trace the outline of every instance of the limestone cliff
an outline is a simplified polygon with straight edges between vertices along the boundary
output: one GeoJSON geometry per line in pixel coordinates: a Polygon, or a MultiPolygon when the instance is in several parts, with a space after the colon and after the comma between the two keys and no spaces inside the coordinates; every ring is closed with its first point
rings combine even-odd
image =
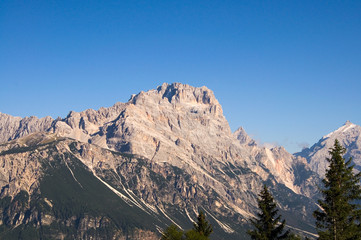
{"type": "Polygon", "coordinates": [[[8,141],[15,139],[37,132],[47,131],[50,127],[53,121],[52,117],[47,117],[39,119],[33,116],[24,118],[18,117],[14,117],[8,114],[0,113],[0,143],[8,141]]]}
{"type": "Polygon", "coordinates": [[[89,109],[79,113],[71,111],[64,119],[51,120],[51,118],[38,119],[18,118],[2,114],[0,120],[0,133],[3,137],[1,141],[16,140],[2,145],[4,154],[13,149],[34,146],[34,152],[17,153],[16,160],[6,153],[3,158],[3,165],[14,167],[11,171],[5,167],[0,176],[3,181],[3,196],[15,197],[20,188],[32,195],[39,184],[40,173],[35,170],[40,168],[37,159],[39,153],[47,154],[39,150],[49,138],[71,138],[77,141],[73,148],[57,145],[57,152],[67,156],[70,148],[71,155],[80,160],[94,176],[121,191],[129,203],[145,211],[159,214],[176,223],[178,222],[174,208],[182,209],[183,216],[190,220],[198,208],[204,206],[222,231],[229,234],[236,233],[238,224],[245,223],[253,216],[257,207],[256,197],[263,184],[269,185],[277,195],[277,200],[282,210],[291,215],[297,215],[294,225],[300,221],[312,231],[310,216],[314,207],[312,197],[315,193],[315,183],[318,181],[302,157],[297,158],[286,152],[284,148],[267,149],[259,146],[241,129],[232,134],[228,123],[223,114],[222,108],[211,90],[205,87],[198,88],[178,83],[161,85],[156,89],[133,95],[127,103],[116,103],[113,107],[96,110],[89,109]],[[121,161],[113,156],[113,152],[130,154],[144,159],[134,163],[121,161]],[[146,164],[147,168],[139,168],[140,164],[146,164]],[[30,134],[34,132],[40,136],[30,134]]]}

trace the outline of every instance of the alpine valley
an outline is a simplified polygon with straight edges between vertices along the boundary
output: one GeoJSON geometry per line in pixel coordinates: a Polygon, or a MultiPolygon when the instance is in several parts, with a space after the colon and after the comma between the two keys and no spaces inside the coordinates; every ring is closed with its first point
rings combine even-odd
{"type": "Polygon", "coordinates": [[[336,138],[347,148],[346,157],[353,157],[356,169],[361,170],[361,127],[349,122],[337,130],[325,136],[312,147],[294,155],[290,154],[282,147],[267,148],[256,144],[241,127],[232,133],[219,103],[211,90],[205,87],[198,88],[179,83],[165,84],[156,89],[134,95],[125,103],[117,103],[111,107],[97,110],[88,109],[82,112],[70,112],[67,117],[59,119],[30,117],[21,118],[0,113],[0,239],[159,239],[161,230],[173,223],[185,230],[191,228],[199,210],[203,210],[214,229],[210,239],[219,240],[248,239],[246,232],[250,226],[249,221],[257,211],[257,196],[264,184],[269,187],[287,224],[294,232],[314,239],[316,234],[312,212],[317,208],[316,201],[319,197],[318,187],[325,172],[328,151],[336,138]]]}

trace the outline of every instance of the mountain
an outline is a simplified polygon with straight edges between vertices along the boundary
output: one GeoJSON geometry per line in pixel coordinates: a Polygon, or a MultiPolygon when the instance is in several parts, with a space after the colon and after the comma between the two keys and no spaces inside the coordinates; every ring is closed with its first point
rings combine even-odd
{"type": "Polygon", "coordinates": [[[0,113],[0,143],[8,141],[22,137],[35,132],[40,132],[48,130],[53,122],[53,120],[51,117],[47,117],[39,119],[34,116],[22,118],[18,117],[14,117],[8,114],[0,113]]]}
{"type": "MultiPolygon", "coordinates": [[[[58,137],[57,135],[46,133],[35,133],[1,145],[0,150],[1,201],[0,199],[1,216],[0,239],[7,239],[129,239],[158,239],[154,223],[162,226],[165,216],[154,217],[150,214],[144,214],[145,204],[141,203],[137,206],[133,202],[130,194],[121,189],[116,190],[101,179],[104,167],[99,167],[98,157],[94,156],[90,159],[79,153],[80,149],[84,149],[85,145],[70,139],[58,137]],[[92,168],[87,167],[83,161],[91,160],[96,165],[92,168]]],[[[102,160],[109,159],[126,163],[132,160],[135,167],[140,159],[104,151],[98,149],[102,156],[102,160]]],[[[118,172],[122,172],[119,167],[118,172]]]]}
{"type": "Polygon", "coordinates": [[[347,151],[344,157],[347,159],[352,158],[355,165],[355,169],[361,171],[361,126],[354,124],[349,121],[348,120],[345,124],[333,132],[330,133],[321,138],[318,142],[311,147],[304,149],[300,152],[294,155],[306,158],[312,170],[318,173],[322,177],[324,176],[326,168],[328,167],[328,163],[326,159],[329,155],[329,149],[334,146],[334,141],[337,139],[343,147],[345,147],[347,151]]]}
{"type": "Polygon", "coordinates": [[[244,127],[239,127],[233,134],[242,145],[255,146],[257,145],[255,140],[252,139],[246,132],[243,128],[244,127]]]}
{"type": "MultiPolygon", "coordinates": [[[[306,159],[298,156],[294,156],[286,151],[284,147],[276,147],[270,148],[257,146],[256,142],[248,136],[244,129],[241,127],[234,132],[234,136],[239,140],[242,145],[247,146],[250,150],[251,154],[255,159],[255,161],[261,163],[262,169],[264,169],[272,174],[278,182],[283,184],[296,193],[304,195],[308,197],[313,198],[318,195],[318,190],[316,186],[320,181],[319,176],[314,172],[311,169],[308,165],[306,159]]],[[[252,170],[262,176],[264,174],[258,166],[253,166],[252,170]]]]}
{"type": "Polygon", "coordinates": [[[159,236],[159,229],[174,222],[184,229],[189,229],[199,209],[203,209],[214,226],[214,239],[245,239],[245,231],[249,226],[249,218],[253,217],[257,209],[257,196],[263,184],[267,184],[274,195],[283,214],[291,228],[297,228],[304,232],[314,232],[312,212],[316,207],[314,199],[317,194],[318,175],[313,172],[304,158],[291,155],[283,147],[269,148],[258,146],[242,128],[232,133],[219,103],[211,90],[205,87],[198,88],[179,83],[165,84],[156,89],[133,95],[127,103],[116,103],[113,107],[96,110],[89,109],[79,113],[71,111],[66,118],[60,119],[30,117],[23,119],[0,113],[0,134],[1,138],[0,159],[2,166],[0,173],[0,181],[3,216],[3,232],[16,235],[20,231],[42,229],[43,239],[52,236],[60,237],[94,239],[108,237],[121,237],[132,239],[145,239],[138,234],[146,234],[149,238],[159,236]]]}

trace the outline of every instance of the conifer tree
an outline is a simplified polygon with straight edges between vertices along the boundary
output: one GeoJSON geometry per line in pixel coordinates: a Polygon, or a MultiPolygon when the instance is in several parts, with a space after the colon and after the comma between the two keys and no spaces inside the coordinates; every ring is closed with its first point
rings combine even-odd
{"type": "Polygon", "coordinates": [[[211,226],[205,218],[205,214],[200,209],[197,219],[197,223],[194,223],[194,230],[200,234],[201,235],[207,237],[211,236],[210,235],[213,231],[212,224],[211,226]]]}
{"type": "Polygon", "coordinates": [[[193,224],[193,229],[190,230],[185,233],[186,240],[209,240],[209,237],[210,235],[213,231],[212,224],[211,226],[205,218],[205,215],[203,211],[200,210],[197,218],[197,222],[193,224]]]}
{"type": "Polygon", "coordinates": [[[326,159],[329,163],[329,167],[326,171],[325,177],[322,182],[324,186],[321,192],[323,196],[323,200],[318,200],[321,209],[315,211],[314,216],[316,219],[316,225],[320,240],[336,240],[361,239],[360,212],[360,205],[356,203],[357,200],[361,200],[361,190],[360,185],[361,173],[355,174],[353,171],[353,165],[351,165],[351,158],[346,161],[343,157],[346,151],[336,139],[334,145],[329,152],[331,157],[326,159]]]}
{"type": "Polygon", "coordinates": [[[184,233],[177,226],[173,224],[168,227],[162,234],[162,236],[161,240],[209,240],[209,236],[213,231],[212,224],[211,226],[205,218],[205,214],[202,212],[204,211],[199,211],[199,214],[197,218],[197,222],[193,224],[193,229],[190,230],[184,233]]]}
{"type": "Polygon", "coordinates": [[[185,240],[209,240],[209,237],[207,237],[203,235],[202,235],[193,229],[188,231],[185,234],[185,240]]]}
{"type": "Polygon", "coordinates": [[[289,236],[289,231],[284,232],[285,220],[281,220],[281,215],[278,215],[278,211],[276,207],[276,204],[273,197],[265,185],[259,196],[258,202],[258,206],[261,212],[257,213],[258,218],[251,221],[254,227],[254,230],[249,230],[248,233],[253,240],[266,240],[287,239],[289,236]]]}
{"type": "Polygon", "coordinates": [[[183,238],[183,232],[175,225],[173,224],[169,226],[162,234],[161,240],[182,240],[183,238]]]}

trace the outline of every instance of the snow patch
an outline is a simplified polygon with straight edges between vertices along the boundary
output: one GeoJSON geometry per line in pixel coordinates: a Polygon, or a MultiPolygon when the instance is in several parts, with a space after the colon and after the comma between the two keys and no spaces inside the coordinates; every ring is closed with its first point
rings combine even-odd
{"type": "Polygon", "coordinates": [[[46,198],[44,198],[44,200],[52,209],[53,205],[51,202],[51,201],[46,198]]]}
{"type": "Polygon", "coordinates": [[[352,128],[356,127],[358,125],[353,124],[348,122],[349,123],[347,123],[338,129],[322,137],[324,138],[321,139],[325,139],[330,137],[335,134],[339,132],[345,132],[352,128]]]}
{"type": "MultiPolygon", "coordinates": [[[[149,214],[149,212],[144,209],[138,202],[133,199],[131,199],[127,197],[123,194],[121,193],[106,182],[96,175],[95,171],[94,170],[92,165],[90,169],[91,170],[94,176],[106,186],[117,195],[125,201],[128,205],[132,206],[134,205],[138,207],[144,211],[149,214]]],[[[128,194],[129,196],[129,193],[128,194]]]]}
{"type": "Polygon", "coordinates": [[[194,205],[192,209],[196,216],[197,215],[199,214],[198,210],[196,210],[196,207],[195,209],[194,205]]]}
{"type": "Polygon", "coordinates": [[[226,224],[221,222],[222,221],[220,221],[214,216],[209,212],[206,210],[204,211],[208,213],[207,214],[211,216],[219,225],[225,232],[229,233],[233,233],[234,231],[233,229],[226,224]]]}
{"type": "Polygon", "coordinates": [[[229,206],[234,210],[240,214],[246,217],[250,218],[254,218],[255,216],[255,215],[242,209],[234,204],[230,202],[228,202],[229,206]]]}
{"type": "Polygon", "coordinates": [[[121,198],[127,203],[131,206],[135,205],[137,206],[146,212],[147,212],[139,203],[132,200],[127,197],[123,194],[121,193],[117,190],[104,181],[99,177],[96,175],[94,171],[93,170],[93,175],[100,181],[116,194],[121,198]]]}
{"type": "MultiPolygon", "coordinates": [[[[159,214],[159,213],[156,208],[156,207],[146,202],[141,198],[140,197],[141,202],[149,209],[153,212],[157,214],[159,214]]],[[[134,192],[133,194],[135,195],[134,192]]],[[[131,191],[130,189],[129,191],[131,191]]]]}
{"type": "Polygon", "coordinates": [[[163,215],[167,218],[174,224],[179,228],[182,230],[184,229],[179,225],[165,213],[165,210],[164,210],[160,207],[157,208],[163,213],[163,215]]]}
{"type": "Polygon", "coordinates": [[[69,170],[74,180],[79,184],[81,188],[83,188],[79,181],[78,181],[74,175],[74,174],[68,165],[65,159],[64,162],[66,166],[69,170]]]}
{"type": "Polygon", "coordinates": [[[195,222],[190,216],[188,210],[187,212],[187,208],[185,208],[185,212],[187,216],[192,223],[196,223],[195,222]]]}
{"type": "MultiPolygon", "coordinates": [[[[136,203],[136,204],[138,207],[141,206],[137,200],[135,199],[138,198],[132,191],[132,190],[125,188],[126,187],[122,184],[120,176],[118,174],[115,169],[113,170],[116,175],[117,177],[118,175],[119,182],[123,190],[128,196],[129,197],[131,198],[132,202],[136,203]]],[[[141,198],[140,197],[141,202],[149,209],[154,212],[158,214],[158,213],[155,208],[151,205],[147,203],[141,198]]],[[[151,213],[149,212],[142,208],[144,210],[148,213],[151,213]]]]}
{"type": "Polygon", "coordinates": [[[356,126],[355,124],[350,124],[350,125],[343,129],[342,132],[345,132],[352,128],[356,126]]]}
{"type": "MultiPolygon", "coordinates": [[[[100,181],[105,185],[117,195],[125,201],[128,205],[133,206],[135,205],[150,215],[152,211],[153,212],[157,214],[159,214],[155,207],[147,203],[142,199],[139,200],[145,205],[143,206],[142,207],[142,204],[138,202],[136,198],[139,198],[131,191],[133,190],[128,189],[122,184],[121,179],[117,172],[114,170],[113,174],[115,173],[118,178],[123,191],[127,194],[127,196],[123,194],[114,188],[98,176],[96,174],[93,168],[93,165],[89,166],[88,167],[96,178],[100,181]],[[143,208],[145,207],[144,206],[147,207],[148,209],[143,208]]],[[[79,159],[83,162],[84,162],[84,160],[77,156],[73,155],[79,159]]],[[[80,184],[78,181],[77,182],[80,184]]]]}
{"type": "Polygon", "coordinates": [[[155,225],[157,230],[160,234],[163,234],[164,231],[163,228],[159,227],[161,226],[155,225]]]}
{"type": "Polygon", "coordinates": [[[285,225],[288,227],[296,230],[307,234],[315,237],[319,237],[319,235],[306,231],[289,225],[285,225]]]}

